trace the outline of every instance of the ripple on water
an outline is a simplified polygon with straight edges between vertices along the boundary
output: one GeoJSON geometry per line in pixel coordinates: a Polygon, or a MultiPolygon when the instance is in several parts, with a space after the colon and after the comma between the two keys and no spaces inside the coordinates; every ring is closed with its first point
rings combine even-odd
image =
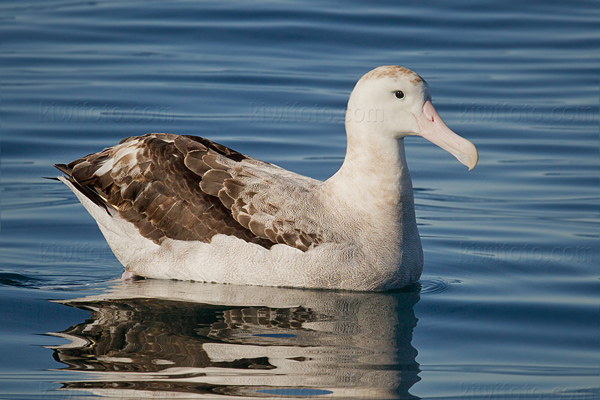
{"type": "Polygon", "coordinates": [[[35,278],[30,277],[16,273],[2,272],[4,273],[0,273],[0,285],[3,285],[17,287],[36,287],[39,283],[40,280],[35,278]]]}
{"type": "Polygon", "coordinates": [[[68,292],[103,287],[106,282],[101,280],[95,282],[89,281],[87,277],[82,277],[78,279],[77,277],[70,276],[68,280],[62,281],[58,279],[52,279],[52,277],[40,277],[36,278],[22,274],[5,272],[0,272],[0,287],[4,286],[20,288],[25,288],[33,290],[60,291],[68,292]]]}
{"type": "Polygon", "coordinates": [[[462,281],[455,279],[446,279],[439,277],[425,277],[420,280],[421,289],[420,294],[427,294],[440,293],[445,292],[451,289],[451,285],[458,284],[462,281]]]}

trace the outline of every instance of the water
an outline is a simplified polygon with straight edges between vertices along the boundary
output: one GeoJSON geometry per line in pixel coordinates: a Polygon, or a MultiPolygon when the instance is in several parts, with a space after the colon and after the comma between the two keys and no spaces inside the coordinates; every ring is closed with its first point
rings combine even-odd
{"type": "Polygon", "coordinates": [[[0,398],[9,399],[140,398],[247,398],[597,399],[600,371],[598,344],[599,135],[598,131],[600,12],[595,2],[453,2],[409,3],[381,2],[151,2],[5,1],[0,5],[1,65],[1,131],[0,398]],[[66,187],[40,177],[56,175],[52,163],[67,162],[113,144],[126,136],[157,132],[203,135],[245,153],[322,180],[339,168],[345,149],[343,112],[350,90],[363,72],[387,63],[411,67],[429,81],[436,107],[448,126],[478,146],[481,163],[470,173],[447,153],[423,140],[407,138],[407,155],[415,189],[417,216],[426,258],[422,282],[404,290],[376,294],[257,288],[143,280],[127,286],[114,279],[123,272],[91,219],[66,187]]]}

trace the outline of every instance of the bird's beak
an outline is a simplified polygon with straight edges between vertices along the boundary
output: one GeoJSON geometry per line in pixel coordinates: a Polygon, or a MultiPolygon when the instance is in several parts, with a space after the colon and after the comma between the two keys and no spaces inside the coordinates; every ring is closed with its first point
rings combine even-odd
{"type": "Polygon", "coordinates": [[[474,168],[478,161],[478,152],[475,146],[469,141],[459,136],[446,126],[433,106],[429,99],[424,103],[421,115],[416,117],[420,131],[419,135],[430,141],[453,155],[463,164],[467,166],[470,170],[474,168]]]}

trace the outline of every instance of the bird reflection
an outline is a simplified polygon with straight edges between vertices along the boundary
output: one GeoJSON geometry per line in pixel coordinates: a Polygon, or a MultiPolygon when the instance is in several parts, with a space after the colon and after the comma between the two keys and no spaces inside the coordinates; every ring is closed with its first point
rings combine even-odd
{"type": "Polygon", "coordinates": [[[415,398],[408,391],[418,380],[419,366],[415,359],[417,353],[411,344],[413,330],[417,323],[412,307],[419,300],[418,289],[389,293],[360,293],[248,287],[167,281],[142,280],[130,284],[118,283],[103,295],[60,302],[66,305],[91,311],[89,319],[52,335],[68,339],[71,343],[53,347],[55,359],[66,365],[67,370],[83,372],[80,380],[63,383],[63,390],[82,390],[109,397],[177,397],[187,394],[212,396],[276,398],[320,396],[346,398],[415,398]]]}

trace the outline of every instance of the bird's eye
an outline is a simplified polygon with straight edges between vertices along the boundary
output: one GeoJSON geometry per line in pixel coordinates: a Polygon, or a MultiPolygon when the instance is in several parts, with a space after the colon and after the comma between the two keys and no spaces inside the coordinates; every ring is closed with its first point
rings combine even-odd
{"type": "Polygon", "coordinates": [[[399,99],[403,99],[405,96],[404,92],[399,90],[397,92],[396,90],[394,94],[395,96],[395,97],[399,99]]]}

